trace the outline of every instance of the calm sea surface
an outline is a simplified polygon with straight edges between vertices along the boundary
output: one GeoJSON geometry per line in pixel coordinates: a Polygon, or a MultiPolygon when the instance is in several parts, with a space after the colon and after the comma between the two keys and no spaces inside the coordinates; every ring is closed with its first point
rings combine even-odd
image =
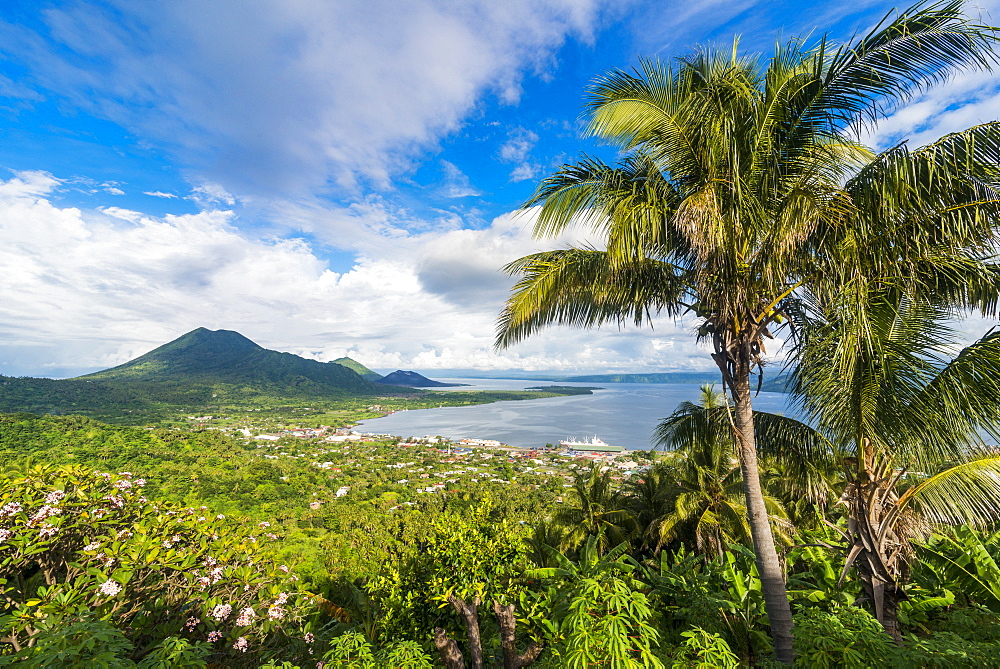
{"type": "MultiPolygon", "coordinates": [[[[381,418],[363,421],[357,430],[405,437],[412,436],[438,435],[454,439],[469,438],[495,439],[514,446],[532,447],[574,438],[588,438],[596,435],[609,444],[645,450],[652,446],[650,439],[656,424],[684,401],[697,401],[700,390],[696,384],[609,384],[591,395],[570,396],[536,400],[511,401],[472,406],[403,411],[381,418]]],[[[453,390],[519,390],[527,387],[555,385],[551,382],[498,379],[440,379],[449,382],[470,384],[453,390]]],[[[786,413],[786,394],[761,392],[755,399],[754,408],[765,411],[786,413]]],[[[557,385],[595,386],[600,384],[561,383],[557,385]]]]}

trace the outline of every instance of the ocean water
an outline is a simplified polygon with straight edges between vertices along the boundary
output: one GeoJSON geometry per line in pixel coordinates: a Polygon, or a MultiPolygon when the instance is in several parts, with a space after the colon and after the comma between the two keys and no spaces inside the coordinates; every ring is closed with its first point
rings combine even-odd
{"type": "MultiPolygon", "coordinates": [[[[469,438],[495,439],[514,446],[535,447],[568,439],[583,439],[597,436],[607,443],[633,450],[649,450],[652,446],[651,437],[658,422],[672,413],[682,401],[698,401],[700,387],[694,384],[608,384],[591,395],[568,396],[545,399],[513,401],[471,406],[402,411],[385,417],[363,421],[356,430],[405,437],[442,436],[454,439],[469,438]]],[[[439,379],[448,382],[470,384],[453,390],[518,390],[534,386],[556,385],[552,382],[502,379],[439,379]]],[[[779,413],[791,413],[786,404],[786,394],[761,392],[754,400],[755,409],[779,413]]],[[[594,386],[599,384],[561,383],[557,385],[594,386]]]]}

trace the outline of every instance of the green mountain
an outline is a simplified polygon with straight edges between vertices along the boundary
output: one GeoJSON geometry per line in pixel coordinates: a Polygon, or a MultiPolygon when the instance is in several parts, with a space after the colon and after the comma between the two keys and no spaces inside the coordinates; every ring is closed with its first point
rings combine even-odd
{"type": "MultiPolygon", "coordinates": [[[[26,411],[57,414],[84,413],[105,419],[131,415],[137,418],[185,410],[202,411],[213,407],[286,404],[385,395],[386,388],[372,383],[342,365],[321,362],[263,348],[237,332],[198,328],[127,363],[95,373],[64,380],[0,377],[0,411],[26,411]]],[[[399,393],[415,392],[401,387],[399,393]]]]}
{"type": "Polygon", "coordinates": [[[375,394],[379,390],[353,371],[341,365],[333,365],[263,348],[235,331],[198,328],[125,364],[78,378],[83,380],[137,382],[161,386],[181,382],[194,386],[237,385],[259,391],[291,392],[296,395],[303,393],[337,396],[375,394]]]}
{"type": "Polygon", "coordinates": [[[382,377],[381,375],[349,357],[342,357],[331,362],[340,365],[352,370],[363,378],[373,382],[378,382],[382,377]]]}

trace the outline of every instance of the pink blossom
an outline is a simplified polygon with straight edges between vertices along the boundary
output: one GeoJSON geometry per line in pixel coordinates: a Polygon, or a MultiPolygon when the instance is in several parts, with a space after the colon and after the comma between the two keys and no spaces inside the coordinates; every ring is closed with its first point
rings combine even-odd
{"type": "Polygon", "coordinates": [[[103,478],[105,481],[109,481],[111,479],[111,475],[112,474],[104,472],[106,473],[100,473],[99,476],[103,478]]]}
{"type": "Polygon", "coordinates": [[[95,519],[99,519],[103,517],[108,513],[107,509],[100,508],[95,510],[93,515],[95,519]]]}
{"type": "Polygon", "coordinates": [[[314,637],[313,633],[309,632],[304,635],[304,639],[308,644],[312,644],[314,641],[314,637]]]}
{"type": "Polygon", "coordinates": [[[92,551],[97,549],[101,546],[100,542],[95,541],[95,542],[90,543],[83,548],[84,551],[92,551]]]}
{"type": "Polygon", "coordinates": [[[138,478],[140,479],[135,479],[134,484],[138,487],[144,487],[146,484],[146,480],[142,478],[138,478]]]}
{"type": "Polygon", "coordinates": [[[116,581],[112,580],[107,580],[98,590],[103,594],[112,597],[118,594],[121,590],[121,586],[116,581]]]}
{"type": "Polygon", "coordinates": [[[254,609],[250,607],[242,609],[235,623],[238,626],[246,626],[251,624],[256,617],[254,609]]]}
{"type": "Polygon", "coordinates": [[[265,536],[268,538],[272,540],[277,540],[278,538],[276,534],[271,533],[267,533],[265,536]]]}
{"type": "Polygon", "coordinates": [[[216,519],[220,520],[224,520],[225,519],[225,515],[221,514],[217,514],[216,519]]]}
{"type": "Polygon", "coordinates": [[[211,576],[212,582],[214,584],[221,580],[223,575],[223,571],[222,567],[216,567],[210,571],[209,575],[211,576]]]}
{"type": "Polygon", "coordinates": [[[168,540],[166,540],[161,543],[162,547],[168,549],[172,548],[173,544],[168,540]]]}
{"type": "Polygon", "coordinates": [[[200,589],[203,591],[212,583],[208,577],[202,576],[197,579],[197,583],[200,585],[200,589]]]}
{"type": "Polygon", "coordinates": [[[267,614],[270,619],[274,620],[278,620],[282,619],[285,613],[284,609],[278,606],[271,606],[268,610],[267,614]]]}
{"type": "Polygon", "coordinates": [[[116,538],[118,539],[129,538],[134,535],[132,532],[126,529],[122,529],[117,533],[116,538]]]}
{"type": "Polygon", "coordinates": [[[192,629],[201,622],[200,619],[196,618],[192,616],[188,618],[184,626],[187,631],[192,629]]]}
{"type": "Polygon", "coordinates": [[[317,501],[316,501],[309,503],[309,508],[313,510],[317,510],[321,507],[321,503],[317,501]]]}
{"type": "Polygon", "coordinates": [[[40,538],[48,538],[54,536],[57,532],[59,528],[47,524],[43,525],[39,532],[40,538]]]}
{"type": "Polygon", "coordinates": [[[206,639],[210,642],[214,642],[220,640],[223,636],[222,632],[216,631],[210,631],[206,639]]]}
{"type": "Polygon", "coordinates": [[[288,599],[288,594],[284,592],[280,592],[278,596],[275,601],[275,606],[279,606],[285,604],[288,599]]]}
{"type": "Polygon", "coordinates": [[[289,573],[289,568],[285,565],[281,565],[277,568],[284,573],[289,573]]]}
{"type": "Polygon", "coordinates": [[[52,505],[56,504],[65,497],[65,492],[60,490],[56,490],[51,492],[46,495],[45,500],[46,504],[52,505]]]}
{"type": "Polygon", "coordinates": [[[13,533],[9,530],[5,529],[0,529],[0,543],[4,543],[11,537],[13,533]]]}
{"type": "Polygon", "coordinates": [[[232,609],[231,605],[227,604],[220,604],[215,607],[212,613],[212,617],[219,621],[224,620],[230,616],[232,609]]]}
{"type": "Polygon", "coordinates": [[[239,637],[233,645],[233,648],[245,653],[247,651],[248,645],[247,640],[243,637],[239,637]]]}
{"type": "Polygon", "coordinates": [[[120,472],[119,471],[118,476],[126,478],[130,478],[134,475],[130,472],[120,472]]]}
{"type": "Polygon", "coordinates": [[[218,564],[217,560],[210,556],[206,556],[203,561],[203,564],[208,567],[212,567],[218,564]]]}
{"type": "Polygon", "coordinates": [[[266,528],[270,527],[271,524],[270,523],[265,521],[266,522],[263,522],[259,523],[259,527],[262,528],[266,528]]]}
{"type": "Polygon", "coordinates": [[[201,516],[197,518],[198,522],[203,522],[207,519],[203,516],[201,516]]]}
{"type": "Polygon", "coordinates": [[[183,538],[179,535],[174,534],[171,538],[171,541],[175,543],[180,542],[183,538]]]}
{"type": "Polygon", "coordinates": [[[116,489],[121,490],[131,489],[133,485],[131,481],[127,480],[120,480],[113,484],[116,489]]]}

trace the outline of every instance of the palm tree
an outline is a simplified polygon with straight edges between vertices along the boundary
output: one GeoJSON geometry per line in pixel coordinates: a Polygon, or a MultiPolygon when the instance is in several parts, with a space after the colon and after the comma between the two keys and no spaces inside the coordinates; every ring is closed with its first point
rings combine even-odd
{"type": "Polygon", "coordinates": [[[914,152],[902,144],[878,155],[856,142],[854,130],[963,67],[988,67],[993,60],[994,30],[966,20],[956,0],[917,6],[886,19],[870,33],[836,49],[823,38],[810,47],[798,40],[777,48],[767,65],[733,50],[706,50],[670,66],[647,60],[635,74],[615,70],[595,83],[588,98],[591,132],[627,152],[618,167],[588,157],[545,178],[525,207],[538,207],[535,235],[548,238],[576,225],[588,226],[605,237],[604,248],[571,248],[530,255],[508,264],[507,271],[520,277],[498,322],[497,347],[508,346],[551,324],[591,327],[609,322],[642,324],[657,315],[694,314],[732,400],[732,429],[738,443],[749,521],[778,660],[792,662],[791,614],[760,484],[754,430],[751,375],[762,367],[771,330],[795,315],[794,302],[811,295],[828,299],[831,289],[860,288],[875,277],[967,305],[996,301],[998,278],[985,267],[1000,201],[989,182],[1000,154],[1000,124],[976,127],[914,152]]]}
{"type": "MultiPolygon", "coordinates": [[[[646,527],[646,534],[655,537],[655,549],[675,541],[692,540],[697,552],[713,557],[722,555],[730,543],[750,544],[752,538],[747,518],[742,478],[736,447],[729,425],[721,420],[727,418],[728,405],[724,394],[714,392],[714,386],[703,386],[701,403],[683,402],[670,417],[660,423],[655,436],[658,444],[678,455],[669,466],[657,464],[649,477],[659,482],[657,505],[659,513],[646,527]]],[[[764,499],[772,525],[772,533],[776,528],[784,541],[791,526],[784,506],[779,500],[765,492],[764,499]]]]}
{"type": "Polygon", "coordinates": [[[594,462],[588,470],[576,476],[573,487],[575,498],[556,513],[553,519],[555,525],[564,530],[559,547],[563,551],[578,547],[589,537],[597,537],[596,551],[603,554],[608,548],[630,540],[637,530],[635,519],[625,507],[623,496],[616,490],[609,472],[602,472],[600,467],[594,462]]]}
{"type": "Polygon", "coordinates": [[[946,355],[956,335],[946,322],[953,313],[939,306],[904,297],[892,299],[883,295],[874,297],[861,313],[834,306],[815,318],[799,345],[795,390],[802,408],[812,417],[815,429],[788,418],[775,418],[758,426],[762,448],[811,459],[834,457],[843,470],[847,484],[840,501],[846,508],[849,523],[843,533],[847,555],[845,574],[853,566],[859,574],[865,594],[888,633],[900,639],[896,609],[906,596],[902,589],[912,551],[911,541],[924,535],[932,525],[987,524],[1000,519],[1000,453],[984,439],[1000,435],[1000,331],[992,331],[950,359],[946,355]]]}

